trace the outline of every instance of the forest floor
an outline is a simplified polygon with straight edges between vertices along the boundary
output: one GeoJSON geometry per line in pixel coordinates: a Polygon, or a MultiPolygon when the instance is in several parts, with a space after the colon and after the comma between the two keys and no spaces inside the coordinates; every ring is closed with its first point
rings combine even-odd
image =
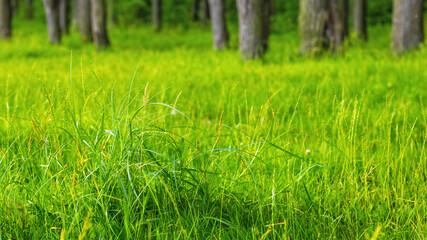
{"type": "Polygon", "coordinates": [[[369,43],[347,44],[345,54],[308,58],[298,57],[298,33],[293,31],[272,34],[269,51],[263,61],[241,62],[237,48],[237,32],[233,31],[230,51],[213,52],[209,29],[167,30],[157,35],[149,28],[111,29],[112,48],[99,53],[92,44],[82,44],[77,33],[64,37],[61,46],[48,45],[44,25],[16,20],[13,40],[0,43],[0,168],[0,239],[108,238],[217,239],[427,239],[427,47],[399,58],[391,56],[389,49],[390,26],[371,27],[369,43]]]}

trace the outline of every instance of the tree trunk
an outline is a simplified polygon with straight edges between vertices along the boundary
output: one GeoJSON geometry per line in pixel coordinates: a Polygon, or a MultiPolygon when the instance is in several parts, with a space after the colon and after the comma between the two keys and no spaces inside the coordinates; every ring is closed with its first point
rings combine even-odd
{"type": "Polygon", "coordinates": [[[366,20],[367,14],[367,0],[355,0],[354,5],[354,30],[356,34],[357,38],[361,39],[366,41],[368,37],[367,30],[367,18],[366,20]]]}
{"type": "Polygon", "coordinates": [[[59,44],[61,40],[61,34],[59,20],[59,0],[43,0],[46,16],[48,32],[49,39],[51,43],[55,44],[59,44]]]}
{"type": "Polygon", "coordinates": [[[0,39],[6,39],[11,37],[11,33],[12,33],[11,29],[12,17],[11,10],[12,12],[11,4],[10,0],[0,0],[0,39]]]}
{"type": "Polygon", "coordinates": [[[91,8],[92,18],[92,25],[93,37],[96,44],[99,50],[110,45],[106,27],[106,14],[105,1],[103,0],[91,0],[92,6],[91,4],[92,10],[91,8]]]}
{"type": "Polygon", "coordinates": [[[12,17],[18,14],[19,10],[19,4],[20,6],[19,2],[20,4],[19,0],[11,0],[12,4],[11,2],[12,6],[12,17]]]}
{"type": "Polygon", "coordinates": [[[349,31],[348,30],[348,0],[329,0],[329,17],[327,27],[327,35],[334,51],[338,50],[341,46],[348,35],[349,31]]]}
{"type": "Polygon", "coordinates": [[[209,10],[210,12],[209,7],[208,0],[201,0],[202,6],[201,11],[201,25],[205,27],[206,26],[207,26],[208,21],[210,17],[209,10]]]}
{"type": "Polygon", "coordinates": [[[316,54],[321,52],[325,49],[331,48],[335,51],[339,49],[348,35],[348,0],[300,0],[300,11],[299,22],[301,38],[301,43],[300,54],[316,54]]]}
{"type": "Polygon", "coordinates": [[[200,0],[194,0],[193,6],[192,8],[193,18],[193,22],[195,22],[199,21],[199,14],[200,4],[200,0]]]}
{"type": "Polygon", "coordinates": [[[155,30],[155,31],[159,32],[161,30],[162,24],[162,9],[161,11],[162,1],[160,0],[152,0],[152,23],[155,30]]]}
{"type": "Polygon", "coordinates": [[[326,29],[328,18],[328,13],[327,8],[328,4],[328,0],[300,0],[299,24],[301,40],[300,53],[304,55],[311,54],[316,54],[321,52],[328,45],[328,41],[326,37],[326,29]]]}
{"type": "Polygon", "coordinates": [[[70,15],[69,17],[70,9],[70,0],[60,0],[59,10],[60,20],[60,26],[61,32],[65,34],[69,34],[69,29],[70,15]]]}
{"type": "Polygon", "coordinates": [[[224,0],[209,0],[210,7],[210,13],[212,21],[213,43],[213,48],[216,50],[220,50],[226,48],[228,43],[229,38],[229,34],[227,28],[225,15],[225,11],[224,0]]]}
{"type": "Polygon", "coordinates": [[[273,1],[275,0],[264,0],[262,3],[262,29],[261,27],[262,35],[262,44],[263,50],[265,53],[268,49],[268,41],[270,33],[270,18],[272,14],[273,6],[273,1]]]}
{"type": "Polygon", "coordinates": [[[393,18],[392,33],[392,52],[397,55],[400,55],[409,50],[418,47],[424,40],[423,12],[423,0],[394,0],[393,18]]]}
{"type": "Polygon", "coordinates": [[[257,58],[260,58],[264,55],[266,47],[263,45],[267,43],[268,35],[267,26],[264,25],[268,22],[264,19],[266,10],[264,9],[266,5],[264,0],[237,0],[237,4],[239,21],[239,39],[240,49],[242,60],[249,60],[257,58]]]}
{"type": "Polygon", "coordinates": [[[26,15],[27,19],[33,19],[34,17],[33,2],[33,0],[26,0],[26,15]]]}
{"type": "Polygon", "coordinates": [[[91,4],[90,0],[77,0],[78,16],[79,21],[78,26],[80,32],[81,38],[83,42],[92,42],[93,40],[92,35],[91,14],[91,4]]]}

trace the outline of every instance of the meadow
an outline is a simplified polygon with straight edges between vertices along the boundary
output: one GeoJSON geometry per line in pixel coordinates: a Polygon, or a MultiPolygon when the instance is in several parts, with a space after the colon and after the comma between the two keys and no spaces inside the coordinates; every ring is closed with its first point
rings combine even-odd
{"type": "Polygon", "coordinates": [[[378,239],[427,239],[427,49],[423,48],[400,57],[390,55],[390,26],[377,26],[370,28],[370,41],[366,43],[351,41],[344,54],[326,54],[320,57],[300,57],[298,32],[294,29],[273,33],[269,50],[264,60],[241,62],[237,48],[237,30],[233,29],[230,50],[219,52],[212,51],[210,30],[197,27],[168,29],[156,35],[150,27],[113,28],[110,33],[112,48],[97,53],[95,46],[81,43],[77,32],[65,37],[61,46],[47,44],[46,30],[41,22],[14,21],[14,37],[0,45],[0,239],[378,239]]]}

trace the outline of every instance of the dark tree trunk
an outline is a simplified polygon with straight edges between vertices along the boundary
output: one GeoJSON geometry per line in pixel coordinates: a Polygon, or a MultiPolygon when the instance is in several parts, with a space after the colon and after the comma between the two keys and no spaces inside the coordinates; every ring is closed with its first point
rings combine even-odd
{"type": "Polygon", "coordinates": [[[91,4],[92,10],[91,8],[92,18],[92,24],[93,38],[99,50],[110,45],[106,27],[106,14],[105,1],[103,0],[91,0],[91,4]]]}
{"type": "Polygon", "coordinates": [[[424,40],[423,12],[423,0],[394,0],[393,18],[392,33],[392,52],[397,55],[401,55],[408,50],[419,47],[419,46],[424,40]]]}
{"type": "Polygon", "coordinates": [[[224,0],[209,0],[210,7],[210,13],[212,21],[213,42],[213,46],[215,50],[219,50],[223,49],[227,47],[229,38],[229,34],[227,28],[226,20],[225,15],[225,11],[224,0]]]}
{"type": "Polygon", "coordinates": [[[361,39],[366,41],[368,37],[367,30],[367,18],[366,20],[367,14],[367,0],[355,0],[354,5],[354,30],[356,34],[357,38],[361,39]]]}
{"type": "Polygon", "coordinates": [[[299,24],[301,40],[300,53],[304,55],[311,54],[316,54],[322,52],[327,44],[328,46],[328,41],[326,37],[326,30],[328,18],[328,0],[300,0],[299,24]]]}
{"type": "Polygon", "coordinates": [[[155,31],[159,32],[161,30],[162,24],[162,9],[161,11],[162,1],[160,0],[152,0],[152,23],[155,30],[155,31]]]}
{"type": "Polygon", "coordinates": [[[261,27],[262,35],[262,42],[263,50],[265,53],[268,49],[268,41],[270,33],[270,18],[272,14],[273,8],[273,1],[275,0],[264,0],[262,3],[262,29],[261,27]]]}
{"type": "Polygon", "coordinates": [[[209,7],[208,0],[201,0],[202,5],[201,10],[201,25],[203,26],[207,26],[208,21],[210,17],[209,10],[210,12],[209,7]]]}
{"type": "Polygon", "coordinates": [[[92,34],[91,11],[91,1],[89,0],[77,0],[78,8],[77,6],[78,12],[78,19],[79,19],[78,23],[78,27],[80,32],[81,38],[83,42],[91,42],[93,41],[92,34]]]}
{"type": "Polygon", "coordinates": [[[61,34],[59,20],[59,0],[43,0],[46,16],[48,32],[49,39],[51,43],[55,44],[59,44],[61,40],[61,34]]]}
{"type": "Polygon", "coordinates": [[[199,16],[200,4],[200,0],[194,0],[193,6],[192,8],[193,18],[193,22],[195,22],[199,21],[199,16]]]}
{"type": "Polygon", "coordinates": [[[331,44],[334,51],[338,50],[341,46],[348,35],[349,31],[348,30],[348,0],[329,0],[329,6],[328,4],[329,12],[329,17],[327,27],[327,36],[331,44]]]}
{"type": "MultiPolygon", "coordinates": [[[[269,27],[267,23],[270,23],[266,19],[266,12],[270,12],[264,8],[270,4],[269,2],[267,5],[265,0],[237,0],[237,4],[239,19],[239,40],[241,56],[243,60],[249,60],[257,58],[260,58],[264,55],[268,38],[269,27]]],[[[269,13],[268,16],[269,19],[269,13]]]]}
{"type": "Polygon", "coordinates": [[[6,39],[11,37],[12,30],[11,32],[12,25],[11,27],[12,19],[12,15],[11,10],[12,12],[11,4],[10,0],[0,0],[0,39],[6,39]]]}
{"type": "Polygon", "coordinates": [[[33,2],[33,0],[26,0],[26,15],[27,19],[33,19],[34,17],[33,2]]]}
{"type": "Polygon", "coordinates": [[[12,2],[12,17],[18,14],[19,10],[20,4],[19,0],[11,0],[12,2]]]}
{"type": "Polygon", "coordinates": [[[69,16],[70,10],[70,0],[60,0],[59,10],[60,20],[60,24],[61,32],[65,34],[69,34],[69,30],[70,14],[69,16]]]}

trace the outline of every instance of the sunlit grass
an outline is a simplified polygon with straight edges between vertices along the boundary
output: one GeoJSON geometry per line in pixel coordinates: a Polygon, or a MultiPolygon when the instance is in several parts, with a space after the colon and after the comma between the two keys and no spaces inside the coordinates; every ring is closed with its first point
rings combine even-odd
{"type": "Polygon", "coordinates": [[[270,50],[264,61],[242,63],[237,52],[237,32],[233,31],[231,49],[219,53],[211,50],[210,32],[204,29],[178,30],[167,29],[163,34],[154,34],[150,28],[113,29],[111,33],[113,48],[98,54],[94,45],[81,45],[77,32],[65,37],[61,46],[49,46],[43,24],[15,21],[14,39],[0,43],[0,184],[0,238],[89,238],[264,239],[362,239],[377,235],[382,239],[423,239],[427,237],[427,164],[426,160],[427,120],[427,67],[426,48],[410,53],[401,58],[391,57],[389,50],[389,27],[374,27],[370,34],[372,41],[367,44],[353,42],[344,55],[304,58],[298,56],[298,35],[296,31],[272,36],[270,50]]]}

